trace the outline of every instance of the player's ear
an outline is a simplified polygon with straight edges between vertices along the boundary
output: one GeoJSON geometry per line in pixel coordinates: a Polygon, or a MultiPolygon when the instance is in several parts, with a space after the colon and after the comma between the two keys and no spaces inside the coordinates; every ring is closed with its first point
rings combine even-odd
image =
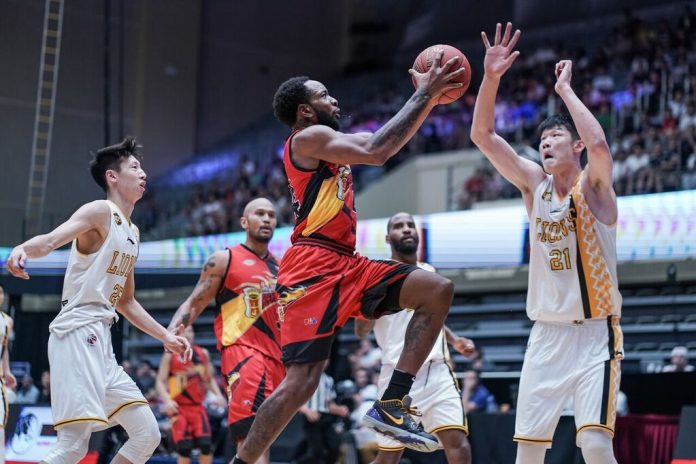
{"type": "Polygon", "coordinates": [[[248,219],[244,216],[243,215],[240,219],[240,224],[244,231],[245,229],[245,232],[248,228],[248,219]]]}
{"type": "Polygon", "coordinates": [[[298,119],[302,118],[305,119],[311,119],[314,115],[314,110],[311,105],[307,104],[302,104],[298,105],[298,119]]]}
{"type": "Polygon", "coordinates": [[[116,171],[112,169],[108,169],[105,173],[105,178],[107,182],[108,185],[109,181],[109,180],[114,181],[118,180],[117,179],[117,176],[116,171]]]}
{"type": "Polygon", "coordinates": [[[582,152],[586,147],[584,143],[581,139],[576,139],[578,140],[573,141],[572,147],[574,152],[578,153],[582,153],[582,152]]]}
{"type": "Polygon", "coordinates": [[[385,242],[388,244],[390,244],[389,236],[387,233],[385,236],[385,242]]]}

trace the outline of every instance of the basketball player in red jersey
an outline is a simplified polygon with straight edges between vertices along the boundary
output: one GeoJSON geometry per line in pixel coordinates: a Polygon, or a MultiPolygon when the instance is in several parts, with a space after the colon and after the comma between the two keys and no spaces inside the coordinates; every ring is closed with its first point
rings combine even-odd
{"type": "MultiPolygon", "coordinates": [[[[275,206],[266,198],[257,198],[246,205],[240,224],[246,231],[246,243],[215,252],[204,266],[198,283],[192,293],[176,312],[170,324],[170,330],[182,324],[187,327],[197,318],[212,298],[216,299],[218,315],[215,321],[215,332],[221,354],[221,369],[227,380],[228,390],[228,420],[230,437],[239,444],[243,441],[261,404],[281,382],[285,374],[285,368],[281,362],[280,337],[275,288],[278,263],[267,248],[277,224],[275,206]]],[[[263,464],[270,463],[269,456],[267,452],[253,461],[263,464]]]]}
{"type": "Polygon", "coordinates": [[[464,70],[449,71],[459,58],[453,58],[443,65],[441,51],[426,74],[409,70],[418,88],[401,110],[376,133],[346,134],[339,132],[340,111],[337,100],[331,97],[323,84],[305,77],[290,78],[280,86],[274,97],[274,110],[277,118],[293,130],[285,143],[284,163],[292,195],[296,223],[291,246],[284,256],[279,270],[277,287],[284,363],[287,369],[285,381],[266,401],[259,411],[245,442],[232,463],[253,463],[271,444],[296,412],[315,391],[337,331],[351,317],[375,318],[407,308],[416,308],[407,330],[404,350],[383,397],[377,401],[364,420],[380,432],[392,436],[408,447],[428,451],[438,448],[437,439],[424,431],[411,417],[409,392],[414,376],[426,358],[442,328],[452,298],[453,286],[449,280],[411,265],[392,261],[371,261],[355,253],[356,214],[350,164],[381,165],[394,155],[410,140],[443,93],[461,85],[451,82],[464,70]]]}
{"type": "Polygon", "coordinates": [[[182,334],[191,344],[193,352],[191,360],[184,360],[179,356],[166,351],[161,360],[156,382],[157,393],[164,404],[165,413],[171,418],[173,440],[178,454],[177,464],[189,464],[192,448],[198,448],[201,454],[198,459],[199,464],[212,464],[211,433],[209,420],[203,402],[208,391],[212,391],[219,405],[224,406],[225,401],[214,377],[215,372],[206,349],[194,344],[194,331],[192,326],[187,326],[182,334]]]}

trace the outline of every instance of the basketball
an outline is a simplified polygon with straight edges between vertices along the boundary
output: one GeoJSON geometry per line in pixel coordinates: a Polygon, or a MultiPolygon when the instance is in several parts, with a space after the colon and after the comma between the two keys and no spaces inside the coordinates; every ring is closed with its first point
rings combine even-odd
{"type": "MultiPolygon", "coordinates": [[[[441,62],[443,64],[455,56],[460,57],[459,67],[464,67],[465,72],[455,79],[455,82],[460,82],[464,85],[459,88],[449,90],[440,97],[438,104],[445,104],[450,103],[460,98],[467,91],[471,78],[471,68],[465,55],[459,50],[453,46],[440,44],[431,46],[422,51],[416,58],[412,68],[421,73],[427,72],[434,60],[438,51],[443,49],[443,54],[441,62]]],[[[459,68],[453,66],[448,72],[452,72],[459,68]]],[[[415,87],[416,81],[412,79],[415,87]]]]}

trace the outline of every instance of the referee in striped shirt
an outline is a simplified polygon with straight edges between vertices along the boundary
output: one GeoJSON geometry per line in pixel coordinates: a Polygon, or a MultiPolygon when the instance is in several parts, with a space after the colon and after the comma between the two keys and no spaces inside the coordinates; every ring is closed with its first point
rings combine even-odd
{"type": "Polygon", "coordinates": [[[323,372],[316,390],[308,402],[300,408],[300,412],[304,415],[305,421],[304,427],[307,444],[307,450],[300,458],[296,460],[297,464],[316,464],[320,463],[333,464],[337,461],[340,445],[340,438],[334,426],[337,417],[348,417],[350,412],[346,406],[335,404],[336,395],[333,378],[327,374],[323,372]]]}

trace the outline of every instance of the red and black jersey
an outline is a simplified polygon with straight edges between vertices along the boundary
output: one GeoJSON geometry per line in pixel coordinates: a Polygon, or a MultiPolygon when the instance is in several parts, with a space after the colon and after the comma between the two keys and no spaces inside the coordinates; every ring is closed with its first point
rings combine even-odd
{"type": "Polygon", "coordinates": [[[354,198],[352,174],[349,165],[341,165],[320,161],[319,166],[313,170],[304,169],[295,165],[291,157],[291,142],[295,132],[286,140],[284,154],[284,165],[291,193],[296,223],[291,239],[292,243],[311,243],[341,252],[352,254],[355,250],[356,236],[357,214],[354,207],[354,198]]]}
{"type": "Polygon", "coordinates": [[[170,373],[168,384],[170,397],[181,406],[188,406],[201,405],[206,395],[206,383],[208,379],[208,368],[209,360],[203,348],[197,345],[192,345],[193,352],[192,359],[184,362],[179,355],[173,355],[170,362],[170,373]]]}
{"type": "Polygon", "coordinates": [[[269,253],[262,260],[251,250],[242,244],[229,248],[229,262],[223,285],[216,298],[216,302],[219,313],[215,320],[214,327],[219,349],[234,344],[242,344],[255,349],[275,359],[280,359],[280,336],[277,309],[277,296],[275,289],[278,264],[274,256],[269,253]]]}

